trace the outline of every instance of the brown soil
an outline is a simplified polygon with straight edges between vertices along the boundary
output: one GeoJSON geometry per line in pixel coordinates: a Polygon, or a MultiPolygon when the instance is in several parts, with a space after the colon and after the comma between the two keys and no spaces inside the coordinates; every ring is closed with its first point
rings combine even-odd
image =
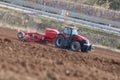
{"type": "Polygon", "coordinates": [[[43,45],[35,43],[27,43],[18,41],[16,35],[17,31],[13,30],[0,28],[0,80],[120,80],[120,53],[109,50],[98,48],[96,48],[94,52],[87,53],[77,52],[73,52],[69,50],[55,48],[53,45],[43,45]]]}

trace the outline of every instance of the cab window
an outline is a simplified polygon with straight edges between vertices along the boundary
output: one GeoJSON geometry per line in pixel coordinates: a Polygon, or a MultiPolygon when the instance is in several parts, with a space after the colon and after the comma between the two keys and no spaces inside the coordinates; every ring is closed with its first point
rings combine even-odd
{"type": "Polygon", "coordinates": [[[78,34],[77,29],[73,29],[72,31],[72,35],[77,35],[78,34]]]}
{"type": "Polygon", "coordinates": [[[70,35],[71,33],[71,29],[69,28],[65,28],[64,30],[64,34],[65,33],[70,35]]]}

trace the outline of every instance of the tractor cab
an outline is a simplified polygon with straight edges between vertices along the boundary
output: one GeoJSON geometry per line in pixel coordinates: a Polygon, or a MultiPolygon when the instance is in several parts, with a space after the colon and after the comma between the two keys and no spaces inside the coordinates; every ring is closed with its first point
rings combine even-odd
{"type": "Polygon", "coordinates": [[[78,35],[77,28],[76,27],[72,27],[68,26],[70,27],[65,27],[63,33],[70,36],[77,35],[78,35]]]}
{"type": "Polygon", "coordinates": [[[75,35],[78,35],[77,28],[69,26],[68,26],[64,28],[63,33],[65,41],[64,46],[66,47],[70,47],[70,45],[75,35]]]}

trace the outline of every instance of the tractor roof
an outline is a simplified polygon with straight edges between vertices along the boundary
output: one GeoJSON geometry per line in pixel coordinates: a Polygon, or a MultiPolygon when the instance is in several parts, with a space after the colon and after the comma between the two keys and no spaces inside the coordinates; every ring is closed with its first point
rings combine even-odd
{"type": "Polygon", "coordinates": [[[77,29],[74,25],[74,27],[72,26],[66,26],[65,28],[77,29]]]}

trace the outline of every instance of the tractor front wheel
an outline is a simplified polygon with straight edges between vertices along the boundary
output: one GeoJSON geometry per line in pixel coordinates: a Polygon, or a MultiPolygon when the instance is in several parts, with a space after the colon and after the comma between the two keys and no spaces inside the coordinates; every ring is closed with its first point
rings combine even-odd
{"type": "Polygon", "coordinates": [[[88,46],[84,45],[81,47],[81,52],[88,52],[88,46]]]}
{"type": "Polygon", "coordinates": [[[80,43],[78,41],[74,41],[74,43],[73,41],[70,47],[72,51],[79,51],[80,47],[80,43]]]}
{"type": "Polygon", "coordinates": [[[55,42],[55,46],[59,48],[64,48],[65,38],[61,35],[60,35],[56,37],[55,42]]]}

